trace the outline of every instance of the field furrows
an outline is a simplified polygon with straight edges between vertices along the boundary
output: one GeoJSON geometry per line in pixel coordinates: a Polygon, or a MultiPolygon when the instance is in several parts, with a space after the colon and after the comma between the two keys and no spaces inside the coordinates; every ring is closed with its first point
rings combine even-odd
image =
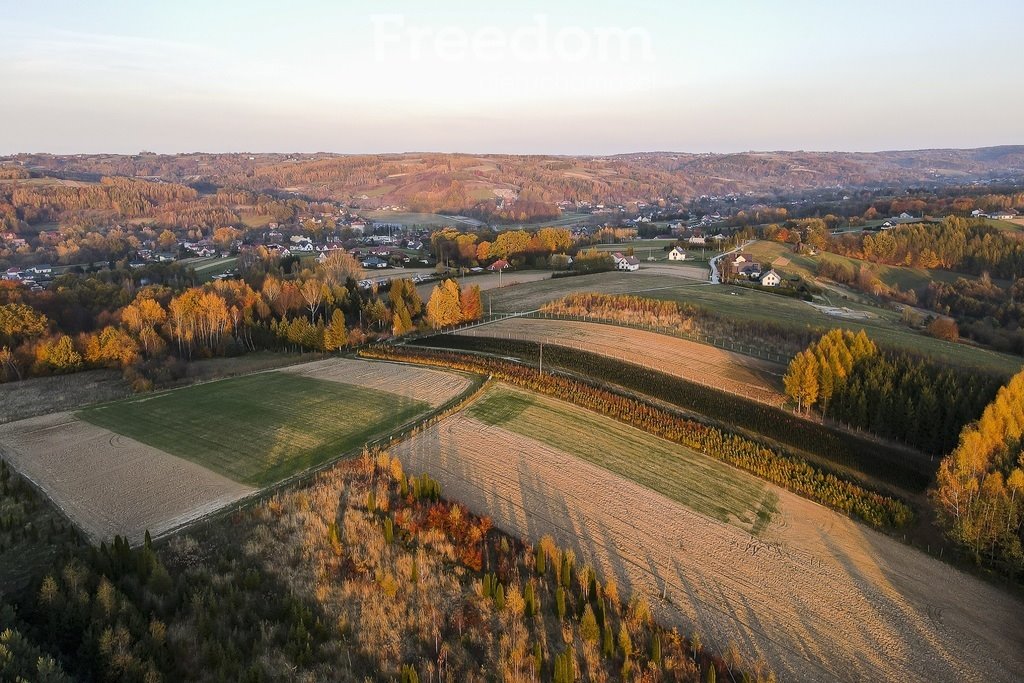
{"type": "Polygon", "coordinates": [[[783,368],[775,364],[676,337],[635,329],[606,324],[574,321],[517,318],[504,320],[455,333],[460,335],[490,337],[548,343],[575,348],[641,365],[697,383],[778,406],[786,401],[780,390],[783,368]]]}
{"type": "Polygon", "coordinates": [[[780,511],[760,538],[696,513],[648,489],[537,441],[459,414],[445,420],[392,450],[412,472],[425,471],[441,481],[445,495],[493,518],[498,527],[534,541],[546,533],[625,587],[649,595],[658,616],[688,631],[698,628],[708,645],[722,651],[731,639],[748,655],[764,658],[783,680],[995,680],[1012,681],[1024,665],[1022,605],[1001,592],[829,510],[777,488],[780,511]]]}
{"type": "Polygon", "coordinates": [[[126,536],[134,543],[140,543],[147,529],[156,535],[247,495],[253,488],[235,482],[196,464],[78,419],[68,413],[57,413],[0,426],[0,454],[20,472],[38,484],[53,501],[96,542],[112,539],[115,534],[126,536]]]}
{"type": "Polygon", "coordinates": [[[386,392],[406,398],[429,403],[431,407],[436,407],[469,389],[470,381],[467,377],[453,373],[392,363],[341,358],[332,358],[283,368],[281,372],[317,379],[343,383],[386,392]]]}

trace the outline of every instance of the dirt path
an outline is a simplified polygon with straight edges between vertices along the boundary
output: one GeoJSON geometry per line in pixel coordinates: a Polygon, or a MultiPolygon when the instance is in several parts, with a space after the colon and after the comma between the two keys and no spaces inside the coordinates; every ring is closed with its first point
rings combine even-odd
{"type": "Polygon", "coordinates": [[[650,367],[662,372],[708,386],[777,406],[785,404],[785,397],[781,392],[781,377],[786,368],[762,360],[679,338],[641,330],[598,323],[522,318],[514,318],[458,332],[462,335],[514,339],[548,343],[575,348],[650,367]]]}
{"type": "Polygon", "coordinates": [[[96,542],[112,540],[114,535],[126,536],[133,544],[140,543],[147,528],[154,536],[240,498],[255,490],[190,462],[115,433],[79,420],[69,413],[56,413],[0,426],[0,455],[18,471],[33,481],[81,528],[96,542]]]}
{"type": "Polygon", "coordinates": [[[491,516],[498,527],[532,541],[547,533],[625,588],[647,594],[658,617],[688,633],[697,627],[707,645],[721,652],[733,640],[747,657],[765,659],[782,680],[821,681],[1013,681],[1024,671],[1024,607],[1011,596],[818,505],[779,489],[780,513],[762,539],[697,514],[649,490],[543,444],[459,414],[445,420],[391,450],[411,472],[427,471],[441,482],[445,494],[468,505],[475,512],[491,516]],[[653,599],[665,592],[667,600],[653,599]]]}

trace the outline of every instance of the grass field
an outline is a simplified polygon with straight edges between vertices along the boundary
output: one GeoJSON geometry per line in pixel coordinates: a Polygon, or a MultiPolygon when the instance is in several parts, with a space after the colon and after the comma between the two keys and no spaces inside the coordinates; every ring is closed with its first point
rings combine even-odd
{"type": "Polygon", "coordinates": [[[539,441],[638,483],[713,519],[729,523],[756,534],[765,528],[775,510],[776,496],[759,480],[698,453],[593,413],[568,404],[504,386],[496,386],[468,408],[467,414],[472,418],[539,441]]]}
{"type": "Polygon", "coordinates": [[[895,311],[849,300],[835,303],[868,314],[868,320],[851,320],[828,315],[799,300],[744,288],[725,285],[712,285],[665,275],[646,274],[642,271],[633,273],[613,272],[528,283],[490,293],[493,312],[510,313],[534,310],[553,300],[574,292],[595,292],[613,294],[625,294],[695,304],[738,320],[773,323],[799,329],[810,327],[863,330],[880,344],[955,362],[959,365],[1007,374],[1016,373],[1024,363],[1024,359],[963,344],[956,344],[930,337],[907,327],[900,322],[900,314],[895,311]]]}
{"type": "Polygon", "coordinates": [[[959,278],[974,279],[969,275],[942,270],[883,265],[826,252],[813,256],[792,253],[790,245],[767,241],[759,241],[743,250],[752,254],[763,264],[772,264],[781,261],[785,265],[779,265],[775,268],[784,275],[798,275],[810,280],[815,278],[818,264],[824,261],[836,263],[843,263],[855,271],[861,266],[865,266],[875,271],[882,282],[891,287],[896,286],[903,290],[924,288],[932,282],[954,282],[959,278]]]}
{"type": "Polygon", "coordinates": [[[430,408],[428,404],[376,390],[277,372],[269,372],[199,385],[190,388],[88,408],[78,413],[82,419],[166,452],[196,463],[237,482],[259,487],[273,483],[357,447],[378,434],[383,434],[430,408]]]}

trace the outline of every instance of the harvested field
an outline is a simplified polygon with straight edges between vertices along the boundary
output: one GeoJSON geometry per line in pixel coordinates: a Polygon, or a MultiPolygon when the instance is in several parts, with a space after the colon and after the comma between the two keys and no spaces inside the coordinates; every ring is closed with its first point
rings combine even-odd
{"type": "Polygon", "coordinates": [[[130,391],[120,372],[113,370],[95,370],[64,375],[35,378],[0,385],[0,424],[48,413],[75,409],[93,403],[115,400],[129,395],[130,391]]]}
{"type": "Polygon", "coordinates": [[[774,511],[775,494],[767,491],[763,481],[684,447],[569,404],[503,385],[491,389],[467,410],[468,416],[488,426],[497,427],[536,439],[553,448],[595,464],[644,485],[700,513],[755,534],[763,532],[774,511]]]}
{"type": "Polygon", "coordinates": [[[382,391],[279,372],[265,372],[88,408],[79,414],[85,420],[194,462],[233,480],[257,487],[269,485],[358,447],[377,436],[383,435],[431,408],[425,403],[382,391]]]}
{"type": "Polygon", "coordinates": [[[37,484],[94,541],[111,540],[115,534],[126,536],[134,543],[140,543],[147,529],[156,535],[236,500],[253,491],[251,487],[237,483],[196,464],[78,419],[69,413],[57,413],[0,426],[0,455],[22,474],[37,484]]]}
{"type": "Polygon", "coordinates": [[[492,337],[548,343],[575,348],[637,364],[653,367],[664,373],[776,406],[784,405],[785,397],[781,391],[781,379],[786,367],[748,356],[722,350],[712,346],[658,333],[606,324],[585,322],[523,318],[513,318],[454,333],[467,336],[492,337]]]}
{"type": "Polygon", "coordinates": [[[492,518],[498,527],[535,542],[545,533],[627,589],[651,596],[656,617],[687,632],[698,629],[707,645],[721,653],[733,641],[745,655],[764,658],[783,680],[843,681],[1012,681],[1024,667],[1024,607],[1012,596],[827,509],[767,484],[778,496],[778,512],[760,537],[697,513],[674,500],[542,441],[512,430],[514,420],[491,425],[460,412],[391,449],[411,472],[426,471],[441,482],[446,496],[492,518]]]}
{"type": "Polygon", "coordinates": [[[465,376],[449,372],[393,363],[339,358],[333,358],[281,369],[285,373],[357,386],[382,391],[413,400],[426,402],[432,407],[439,406],[469,389],[471,381],[465,376]]]}

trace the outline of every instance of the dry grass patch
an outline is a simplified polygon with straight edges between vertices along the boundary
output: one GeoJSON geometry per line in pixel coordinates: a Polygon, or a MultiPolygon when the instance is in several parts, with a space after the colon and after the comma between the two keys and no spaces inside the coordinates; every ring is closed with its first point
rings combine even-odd
{"type": "Polygon", "coordinates": [[[147,529],[156,535],[225,505],[250,493],[254,489],[226,478],[196,464],[78,419],[68,413],[57,413],[0,426],[0,455],[22,474],[36,483],[93,541],[109,540],[115,535],[127,536],[134,543],[140,542],[147,529]]]}

